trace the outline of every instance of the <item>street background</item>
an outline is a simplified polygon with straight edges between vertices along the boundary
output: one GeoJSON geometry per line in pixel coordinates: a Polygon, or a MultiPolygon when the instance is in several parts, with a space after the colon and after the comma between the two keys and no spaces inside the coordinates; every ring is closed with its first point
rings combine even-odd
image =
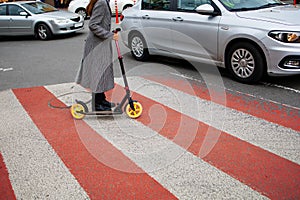
{"type": "MultiPolygon", "coordinates": [[[[270,77],[257,84],[249,85],[239,83],[231,79],[226,70],[202,64],[199,72],[192,65],[184,61],[161,57],[153,57],[149,62],[138,62],[132,59],[129,50],[120,42],[133,98],[141,103],[144,109],[142,116],[136,120],[129,119],[126,115],[104,118],[87,117],[82,120],[74,120],[66,106],[72,105],[76,98],[87,102],[91,97],[84,89],[73,83],[82,57],[84,42],[87,35],[87,28],[71,36],[61,36],[49,41],[40,41],[30,37],[0,37],[0,117],[0,172],[1,176],[0,199],[199,199],[299,199],[300,171],[300,77],[270,77]],[[62,108],[56,109],[49,107],[49,103],[62,108]]],[[[117,58],[114,62],[116,88],[107,96],[117,103],[124,93],[117,58]]],[[[118,26],[112,18],[114,27],[118,26]]]]}

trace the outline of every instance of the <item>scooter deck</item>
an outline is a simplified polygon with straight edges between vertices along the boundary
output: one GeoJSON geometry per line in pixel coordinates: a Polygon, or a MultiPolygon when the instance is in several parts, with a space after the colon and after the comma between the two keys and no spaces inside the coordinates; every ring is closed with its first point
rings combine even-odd
{"type": "Polygon", "coordinates": [[[94,111],[90,112],[84,113],[82,114],[87,115],[102,116],[107,116],[118,115],[122,114],[122,112],[112,111],[94,111]]]}

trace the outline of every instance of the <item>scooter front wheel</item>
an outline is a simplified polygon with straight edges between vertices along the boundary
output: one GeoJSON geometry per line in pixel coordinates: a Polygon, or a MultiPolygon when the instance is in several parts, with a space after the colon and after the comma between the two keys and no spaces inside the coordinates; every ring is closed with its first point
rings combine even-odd
{"type": "Polygon", "coordinates": [[[135,119],[141,116],[143,109],[141,103],[140,103],[136,101],[133,102],[133,108],[134,108],[133,110],[128,102],[127,106],[125,107],[125,111],[128,116],[133,119],[135,119]]]}
{"type": "Polygon", "coordinates": [[[74,118],[79,120],[84,118],[85,117],[85,113],[89,112],[88,111],[85,105],[79,102],[77,103],[72,105],[70,109],[71,113],[73,117],[74,118]]]}

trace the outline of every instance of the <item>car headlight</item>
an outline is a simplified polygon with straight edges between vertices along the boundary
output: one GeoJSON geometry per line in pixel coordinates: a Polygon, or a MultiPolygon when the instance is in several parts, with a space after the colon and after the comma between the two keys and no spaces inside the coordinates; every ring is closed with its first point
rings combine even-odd
{"type": "Polygon", "coordinates": [[[68,19],[54,19],[56,20],[52,20],[57,24],[63,24],[68,23],[71,21],[68,19]]]}
{"type": "Polygon", "coordinates": [[[286,31],[270,31],[268,35],[272,38],[282,42],[289,43],[300,43],[300,32],[286,31]]]}

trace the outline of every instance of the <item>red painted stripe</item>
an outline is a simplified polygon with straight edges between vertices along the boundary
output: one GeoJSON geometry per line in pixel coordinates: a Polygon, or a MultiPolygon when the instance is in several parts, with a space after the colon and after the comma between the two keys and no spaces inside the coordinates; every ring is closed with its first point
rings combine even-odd
{"type": "MultiPolygon", "coordinates": [[[[133,98],[141,103],[144,109],[143,114],[138,120],[145,125],[148,126],[170,140],[186,149],[195,155],[250,187],[272,199],[300,199],[300,166],[290,161],[244,141],[234,137],[227,133],[218,130],[205,124],[180,113],[150,99],[133,92],[133,98]],[[157,111],[152,109],[157,107],[157,111]],[[208,156],[206,151],[209,151],[208,156]]],[[[116,87],[113,97],[117,94],[123,92],[122,87],[116,87]]]]}
{"type": "Polygon", "coordinates": [[[0,152],[0,199],[3,199],[12,200],[16,199],[13,189],[10,183],[9,176],[6,166],[4,162],[2,154],[0,152]]]}
{"type": "MultiPolygon", "coordinates": [[[[68,110],[52,109],[48,107],[47,102],[54,97],[49,91],[42,87],[25,89],[14,89],[13,91],[16,96],[33,121],[74,176],[87,193],[91,199],[176,199],[173,195],[143,171],[119,151],[87,125],[84,121],[72,119],[70,112],[68,110]],[[119,168],[126,168],[140,173],[130,173],[117,170],[119,168]]],[[[52,103],[58,106],[65,106],[58,99],[52,103]]]]}
{"type": "MultiPolygon", "coordinates": [[[[221,93],[222,91],[216,89],[212,92],[214,92],[215,97],[222,97],[226,96],[226,106],[222,101],[218,101],[218,98],[214,98],[214,102],[225,106],[254,116],[295,130],[300,132],[300,110],[295,109],[288,107],[284,105],[279,105],[272,102],[266,101],[259,99],[255,99],[254,97],[248,96],[241,94],[233,94],[227,91],[226,91],[225,95],[221,93]]],[[[172,79],[164,77],[159,77],[147,76],[145,78],[168,86],[187,93],[193,95],[195,95],[203,99],[207,100],[211,100],[210,92],[207,87],[207,86],[202,83],[197,82],[189,80],[184,80],[181,78],[174,78],[172,79]],[[192,89],[187,90],[187,88],[194,88],[192,89]]]]}

